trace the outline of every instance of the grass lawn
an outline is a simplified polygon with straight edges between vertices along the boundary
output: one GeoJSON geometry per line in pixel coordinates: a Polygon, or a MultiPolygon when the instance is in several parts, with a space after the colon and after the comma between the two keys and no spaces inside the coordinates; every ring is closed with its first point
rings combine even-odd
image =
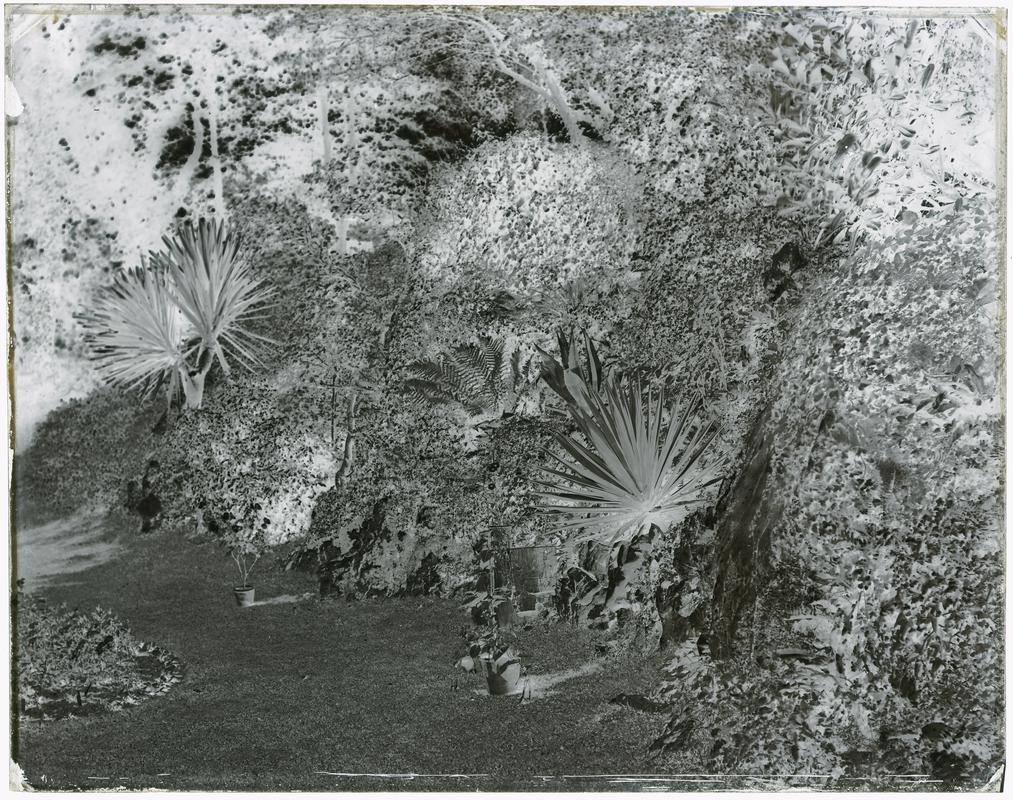
{"type": "MultiPolygon", "coordinates": [[[[340,790],[605,788],[603,781],[561,777],[655,772],[645,749],[667,718],[609,704],[608,699],[650,680],[661,659],[604,660],[602,671],[556,685],[556,694],[528,702],[474,693],[485,681],[453,670],[463,648],[464,613],[453,602],[426,598],[355,601],[314,599],[239,609],[231,596],[232,564],[219,549],[189,542],[170,530],[137,535],[135,520],[113,515],[107,519],[109,534],[127,545],[114,560],[65,577],[41,593],[51,601],[86,608],[100,605],[117,613],[140,639],[166,647],[183,660],[184,680],[166,694],[121,712],[19,726],[15,755],[31,785],[40,789],[101,788],[340,790]],[[459,774],[481,777],[378,777],[324,773],[459,774]]],[[[577,668],[595,657],[592,637],[564,624],[538,625],[523,634],[519,645],[531,674],[577,668]]],[[[305,574],[287,572],[264,560],[254,574],[259,599],[311,591],[316,584],[305,574]]]]}

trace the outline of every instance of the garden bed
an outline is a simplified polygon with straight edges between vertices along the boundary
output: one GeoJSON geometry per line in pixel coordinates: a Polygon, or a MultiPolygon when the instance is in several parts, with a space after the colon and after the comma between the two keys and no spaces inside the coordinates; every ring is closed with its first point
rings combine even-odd
{"type": "Polygon", "coordinates": [[[167,691],[182,678],[182,664],[174,655],[163,648],[136,640],[115,616],[98,608],[88,613],[50,606],[43,598],[20,593],[16,599],[19,707],[21,719],[25,721],[44,722],[70,717],[80,717],[120,710],[167,691]]]}

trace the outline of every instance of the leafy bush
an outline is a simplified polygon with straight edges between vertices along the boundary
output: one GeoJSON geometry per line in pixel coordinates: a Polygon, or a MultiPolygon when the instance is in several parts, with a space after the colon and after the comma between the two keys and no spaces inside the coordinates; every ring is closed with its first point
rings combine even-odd
{"type": "Polygon", "coordinates": [[[995,102],[990,83],[979,78],[991,72],[995,49],[995,38],[972,18],[922,20],[873,12],[859,14],[800,12],[783,17],[781,39],[771,52],[769,64],[770,98],[762,110],[779,143],[782,158],[774,175],[780,187],[775,200],[782,214],[804,213],[818,224],[813,244],[850,235],[853,241],[871,236],[878,241],[920,218],[992,190],[995,179],[993,114],[995,102]]]}
{"type": "Polygon", "coordinates": [[[180,677],[179,665],[168,653],[138,642],[114,615],[102,609],[86,612],[49,606],[43,599],[19,593],[14,604],[17,646],[17,682],[21,713],[27,717],[48,719],[68,715],[76,715],[137,703],[146,696],[164,691],[180,677]]]}
{"type": "Polygon", "coordinates": [[[316,507],[305,548],[333,547],[336,561],[332,577],[343,592],[351,594],[395,594],[404,591],[427,557],[435,559],[440,591],[448,594],[471,583],[476,557],[474,547],[494,529],[509,530],[516,545],[531,543],[543,526],[531,513],[531,480],[535,465],[529,455],[550,436],[540,423],[514,415],[483,428],[478,448],[467,430],[451,416],[398,395],[389,395],[373,406],[362,408],[357,437],[356,467],[316,507]]]}
{"type": "Polygon", "coordinates": [[[101,388],[86,399],[71,401],[51,412],[38,428],[29,448],[16,454],[14,460],[14,476],[16,487],[14,510],[17,525],[36,525],[74,514],[78,509],[120,505],[125,480],[141,473],[158,441],[151,431],[153,418],[160,408],[151,402],[141,403],[110,388],[101,388]]]}
{"type": "MultiPolygon", "coordinates": [[[[433,183],[428,199],[428,218],[418,227],[421,240],[417,258],[421,273],[447,284],[461,283],[481,286],[488,297],[503,291],[529,301],[541,294],[550,294],[580,281],[619,283],[630,280],[627,270],[637,235],[636,177],[619,156],[601,147],[575,148],[551,145],[532,137],[519,137],[483,145],[453,173],[446,173],[433,183]]],[[[558,313],[554,303],[546,306],[558,313]]]]}
{"type": "Polygon", "coordinates": [[[813,580],[813,595],[769,618],[762,597],[752,619],[750,656],[731,663],[714,663],[700,655],[710,689],[695,688],[682,667],[667,686],[674,696],[685,696],[687,711],[674,716],[663,746],[682,754],[721,750],[714,769],[760,769],[784,773],[818,771],[841,777],[881,777],[899,773],[925,773],[952,786],[980,785],[992,774],[1002,753],[1001,650],[994,645],[1001,625],[1000,510],[1001,447],[999,433],[997,316],[992,287],[996,266],[992,203],[976,201],[895,233],[880,249],[858,251],[847,272],[824,272],[805,292],[790,338],[784,340],[772,384],[775,476],[771,497],[783,506],[782,521],[771,533],[770,566],[756,573],[781,574],[796,562],[813,580]],[[770,659],[789,642],[809,663],[792,667],[770,659]],[[780,747],[765,753],[751,742],[800,742],[798,751],[780,747]],[[690,710],[706,696],[714,697],[698,712],[690,710]],[[711,711],[724,723],[710,725],[711,711]]]}
{"type": "Polygon", "coordinates": [[[171,432],[171,439],[166,445],[164,466],[173,490],[170,499],[177,519],[197,514],[199,524],[227,531],[240,520],[246,529],[261,531],[270,546],[285,542],[306,532],[315,501],[333,483],[337,457],[323,430],[319,397],[304,387],[287,385],[284,381],[259,378],[245,384],[216,386],[216,405],[201,415],[181,419],[171,432]]]}

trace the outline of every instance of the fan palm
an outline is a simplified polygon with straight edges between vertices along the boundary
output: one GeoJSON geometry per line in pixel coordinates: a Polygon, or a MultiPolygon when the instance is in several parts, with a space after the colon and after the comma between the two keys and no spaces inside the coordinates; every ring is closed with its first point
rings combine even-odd
{"type": "Polygon", "coordinates": [[[165,275],[144,269],[133,269],[118,277],[110,291],[97,299],[94,308],[81,318],[86,328],[86,338],[91,350],[91,357],[109,382],[130,389],[141,388],[146,395],[186,366],[187,351],[180,345],[184,338],[185,320],[174,301],[165,275]]]}
{"type": "Polygon", "coordinates": [[[262,316],[271,293],[240,258],[240,240],[221,223],[202,220],[194,227],[191,223],[181,227],[174,238],[165,237],[166,252],[151,254],[149,268],[133,270],[118,279],[111,292],[98,299],[94,309],[83,316],[93,357],[107,382],[150,393],[169,381],[169,402],[182,386],[188,409],[201,407],[206,376],[216,358],[226,375],[231,374],[230,358],[250,369],[260,364],[259,351],[270,339],[249,329],[248,324],[262,316]]]}
{"type": "Polygon", "coordinates": [[[550,454],[556,465],[545,468],[539,484],[543,511],[555,518],[558,531],[580,532],[571,540],[575,543],[592,540],[608,545],[646,535],[654,525],[663,530],[685,519],[694,511],[712,501],[726,464],[715,448],[718,426],[703,418],[699,397],[667,407],[663,390],[645,393],[639,382],[606,379],[598,390],[591,387],[579,373],[569,369],[565,375],[569,412],[585,442],[560,434],[556,438],[565,455],[550,454]]]}

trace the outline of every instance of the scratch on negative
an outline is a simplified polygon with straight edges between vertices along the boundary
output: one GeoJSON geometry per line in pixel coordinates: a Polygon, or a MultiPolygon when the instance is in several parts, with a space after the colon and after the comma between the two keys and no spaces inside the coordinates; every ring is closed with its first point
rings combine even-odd
{"type": "Polygon", "coordinates": [[[490,774],[461,774],[457,773],[449,774],[405,773],[363,773],[343,772],[315,771],[314,774],[326,775],[340,777],[364,777],[391,778],[412,779],[421,777],[426,778],[434,777],[437,778],[489,778],[490,774]]]}

